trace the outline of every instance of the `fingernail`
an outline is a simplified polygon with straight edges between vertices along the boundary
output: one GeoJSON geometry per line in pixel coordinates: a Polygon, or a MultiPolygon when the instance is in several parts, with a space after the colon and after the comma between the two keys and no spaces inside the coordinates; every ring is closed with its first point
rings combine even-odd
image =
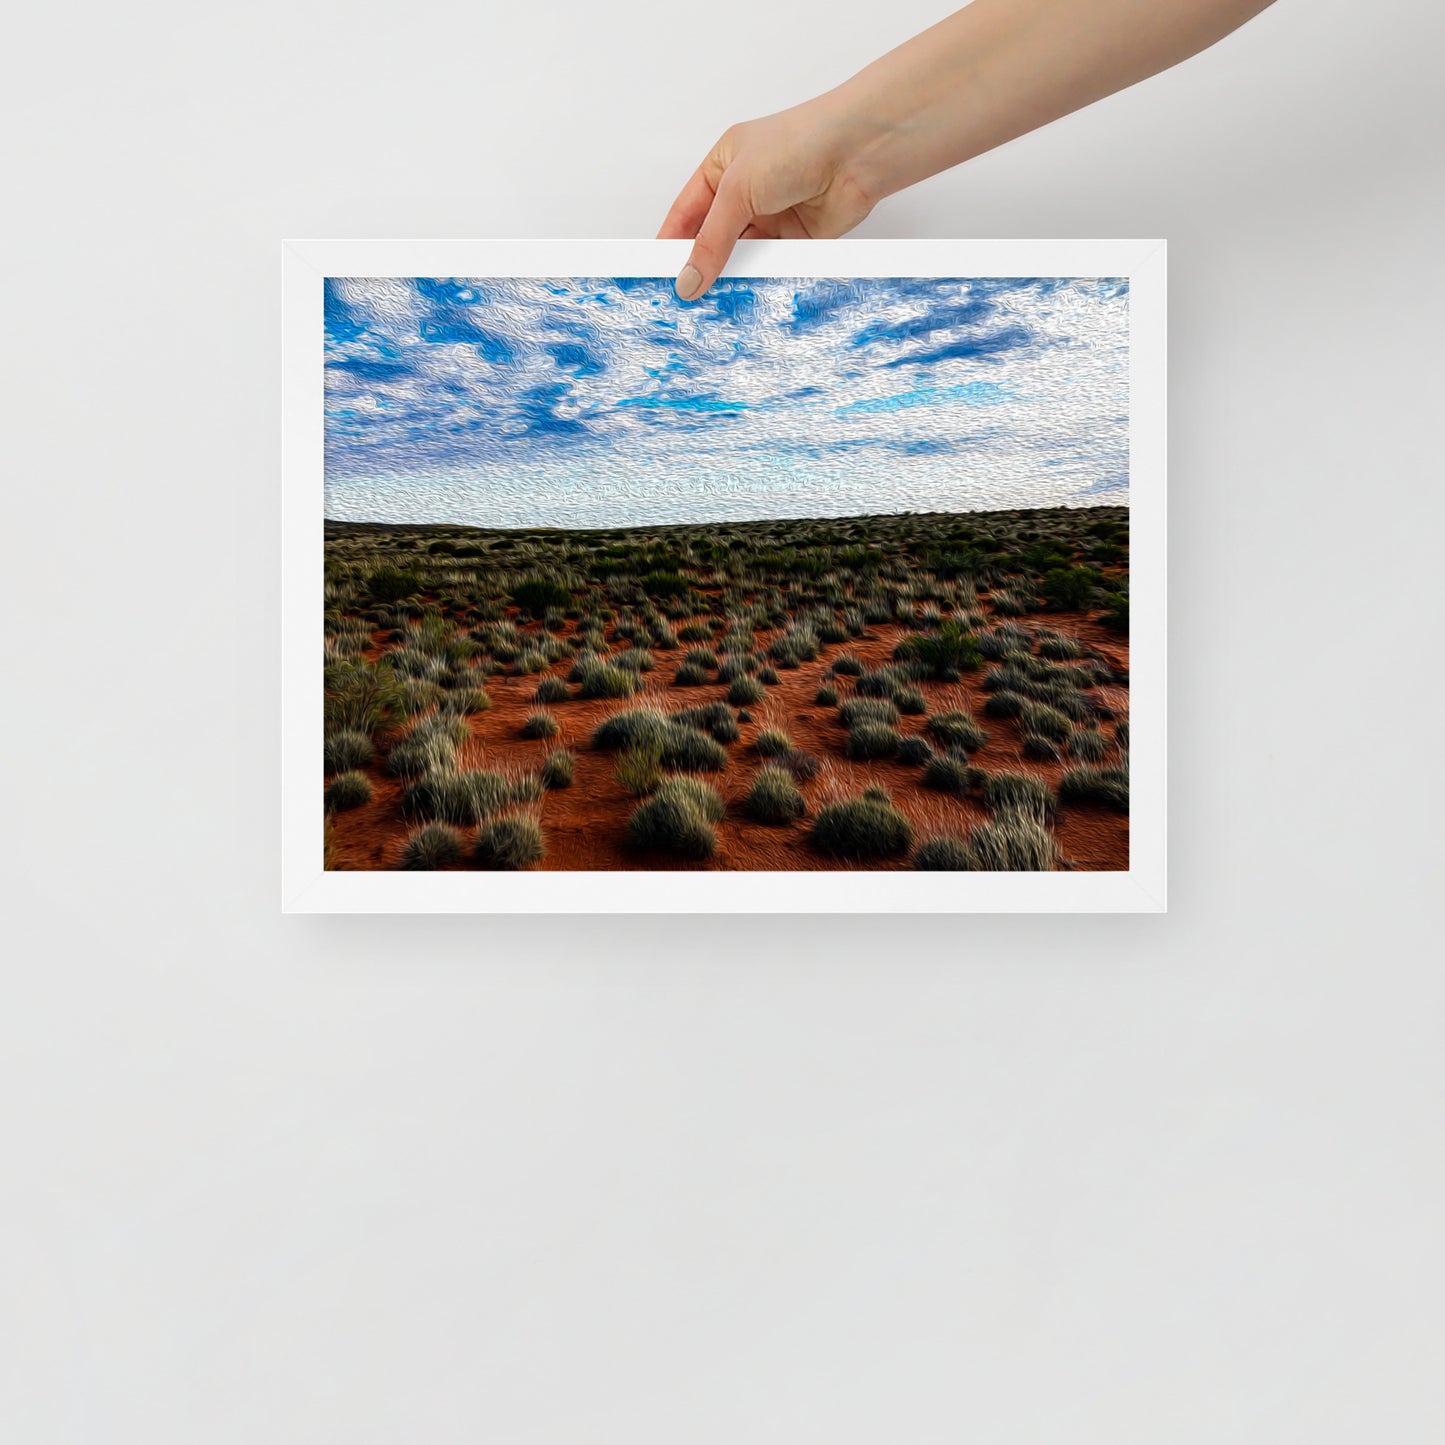
{"type": "Polygon", "coordinates": [[[690,300],[701,288],[701,274],[696,267],[689,263],[682,269],[675,283],[675,290],[678,297],[683,300],[690,300]]]}

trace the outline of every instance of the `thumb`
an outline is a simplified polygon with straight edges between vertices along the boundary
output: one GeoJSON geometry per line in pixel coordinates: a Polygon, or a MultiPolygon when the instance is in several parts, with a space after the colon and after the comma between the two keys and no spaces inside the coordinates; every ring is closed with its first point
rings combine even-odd
{"type": "Polygon", "coordinates": [[[688,262],[682,269],[675,284],[676,293],[681,300],[694,300],[716,281],[730,256],[736,242],[753,219],[752,208],[745,194],[745,187],[733,170],[725,173],[717,188],[711,205],[699,229],[688,262]]]}

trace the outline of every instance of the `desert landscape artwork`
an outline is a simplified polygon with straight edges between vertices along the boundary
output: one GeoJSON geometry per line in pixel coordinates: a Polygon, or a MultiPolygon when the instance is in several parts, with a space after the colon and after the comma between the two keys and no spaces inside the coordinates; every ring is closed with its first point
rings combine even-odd
{"type": "Polygon", "coordinates": [[[316,782],[328,870],[754,870],[1115,871],[1129,869],[1129,284],[1114,277],[725,279],[694,303],[679,302],[668,278],[327,278],[325,285],[325,766],[316,782]]]}

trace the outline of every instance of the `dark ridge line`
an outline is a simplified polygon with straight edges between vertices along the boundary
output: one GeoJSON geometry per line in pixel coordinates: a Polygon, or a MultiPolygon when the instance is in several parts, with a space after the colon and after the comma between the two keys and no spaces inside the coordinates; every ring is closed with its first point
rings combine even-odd
{"type": "Polygon", "coordinates": [[[1128,514],[1130,508],[1122,503],[1097,505],[983,510],[852,514],[822,517],[760,518],[668,523],[640,523],[610,528],[541,525],[503,528],[451,522],[363,522],[324,518],[324,527],[377,532],[423,532],[438,531],[480,533],[492,536],[552,534],[608,536],[640,532],[715,530],[720,528],[843,524],[935,518],[970,519],[1032,518],[1080,512],[1128,514]]]}

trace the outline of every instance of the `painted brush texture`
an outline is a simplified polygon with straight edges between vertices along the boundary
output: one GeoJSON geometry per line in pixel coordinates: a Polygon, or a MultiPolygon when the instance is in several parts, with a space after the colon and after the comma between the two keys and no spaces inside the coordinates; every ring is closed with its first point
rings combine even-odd
{"type": "Polygon", "coordinates": [[[1111,279],[726,279],[696,303],[679,303],[668,278],[448,279],[331,279],[326,292],[326,515],[343,521],[585,527],[899,512],[1128,504],[1128,282],[1111,279]]]}

